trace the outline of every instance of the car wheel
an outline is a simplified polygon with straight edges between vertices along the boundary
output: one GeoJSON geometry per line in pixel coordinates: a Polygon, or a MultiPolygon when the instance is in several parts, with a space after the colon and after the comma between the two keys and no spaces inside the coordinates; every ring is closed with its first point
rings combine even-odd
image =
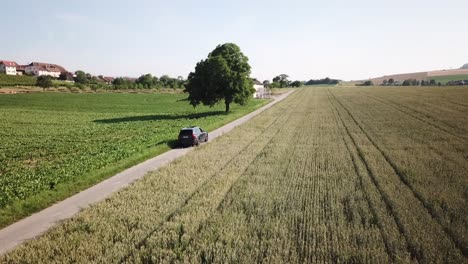
{"type": "Polygon", "coordinates": [[[205,142],[208,142],[208,134],[205,138],[205,142]]]}

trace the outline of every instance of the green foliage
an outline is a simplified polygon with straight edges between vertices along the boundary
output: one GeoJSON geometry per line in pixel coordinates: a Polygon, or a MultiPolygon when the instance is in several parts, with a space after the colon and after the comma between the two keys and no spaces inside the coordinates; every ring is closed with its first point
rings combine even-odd
{"type": "Polygon", "coordinates": [[[273,78],[272,83],[274,83],[272,87],[273,88],[281,88],[288,87],[290,85],[290,81],[288,80],[289,76],[286,74],[281,74],[273,78]]]}
{"type": "Polygon", "coordinates": [[[366,81],[362,82],[364,83],[358,84],[355,86],[373,86],[374,85],[372,81],[368,80],[366,81]]]}
{"type": "Polygon", "coordinates": [[[300,87],[304,84],[302,83],[304,82],[300,81],[297,80],[293,82],[289,85],[292,87],[297,87],[295,88],[300,87]]]}
{"type": "Polygon", "coordinates": [[[76,83],[83,84],[88,84],[89,82],[88,78],[87,77],[85,72],[80,70],[79,70],[75,72],[76,77],[74,79],[76,83]]]}
{"type": "Polygon", "coordinates": [[[62,72],[59,77],[58,79],[60,80],[67,81],[74,81],[73,76],[73,74],[69,72],[62,72]]]}
{"type": "Polygon", "coordinates": [[[340,81],[336,79],[331,79],[327,77],[323,79],[316,79],[318,80],[312,79],[306,82],[306,85],[319,85],[326,84],[335,85],[339,83],[340,81]]]}
{"type": "MultiPolygon", "coordinates": [[[[91,73],[86,73],[83,71],[80,70],[75,72],[76,77],[74,77],[74,79],[75,83],[84,84],[82,85],[98,84],[102,84],[105,82],[104,81],[97,77],[90,74],[91,73]]],[[[60,79],[65,79],[63,78],[69,79],[72,77],[68,74],[66,75],[61,75],[60,79]]]]}
{"type": "Polygon", "coordinates": [[[420,85],[420,81],[415,79],[407,79],[403,81],[402,86],[416,86],[420,85]]]}
{"type": "MultiPolygon", "coordinates": [[[[160,86],[160,84],[157,77],[154,77],[150,74],[146,74],[141,76],[135,82],[141,86],[138,88],[159,88],[160,86]]],[[[120,82],[122,82],[121,79],[120,82]]]]}
{"type": "Polygon", "coordinates": [[[41,87],[45,89],[46,88],[50,88],[53,84],[52,80],[54,79],[50,76],[46,76],[44,75],[42,76],[37,77],[36,86],[37,86],[41,87]]]}
{"type": "MultiPolygon", "coordinates": [[[[120,166],[122,160],[158,153],[169,148],[167,143],[177,138],[178,130],[182,127],[198,125],[209,131],[245,114],[257,108],[267,101],[261,100],[253,100],[244,108],[233,108],[233,115],[224,115],[222,106],[196,108],[197,112],[185,102],[185,94],[85,94],[40,93],[32,94],[0,95],[0,104],[2,108],[0,112],[0,165],[0,208],[4,208],[16,201],[28,199],[34,195],[50,190],[51,183],[57,188],[67,183],[81,182],[87,174],[91,177],[104,168],[120,166]]],[[[28,210],[30,203],[35,203],[34,199],[15,211],[10,213],[14,215],[28,210]]],[[[0,209],[0,225],[5,224],[6,213],[0,209]]]]}
{"type": "Polygon", "coordinates": [[[430,77],[430,80],[434,80],[434,82],[439,83],[439,82],[444,85],[451,81],[457,81],[464,80],[468,80],[468,75],[464,74],[466,75],[457,75],[439,76],[434,76],[430,77]]]}
{"type": "Polygon", "coordinates": [[[24,75],[14,75],[0,74],[0,87],[5,86],[14,86],[18,85],[29,86],[35,86],[36,84],[36,77],[24,75]]]}
{"type": "Polygon", "coordinates": [[[234,102],[241,105],[246,105],[248,101],[252,96],[254,92],[253,83],[249,76],[250,74],[250,66],[248,63],[248,58],[244,55],[236,44],[231,43],[227,43],[222,45],[218,45],[208,56],[208,58],[197,63],[195,71],[189,74],[188,81],[185,91],[189,93],[189,100],[191,105],[195,107],[201,103],[212,107],[223,99],[226,106],[224,111],[229,112],[230,104],[234,102]]]}
{"type": "Polygon", "coordinates": [[[271,83],[270,83],[269,87],[272,88],[280,88],[280,83],[278,82],[273,82],[271,83]]]}

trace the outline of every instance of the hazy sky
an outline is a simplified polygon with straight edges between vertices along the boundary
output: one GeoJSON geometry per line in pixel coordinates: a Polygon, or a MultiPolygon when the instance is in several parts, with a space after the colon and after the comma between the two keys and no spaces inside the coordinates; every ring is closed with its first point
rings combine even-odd
{"type": "Polygon", "coordinates": [[[313,78],[333,77],[346,80],[376,77],[387,74],[442,69],[456,68],[468,62],[468,0],[423,1],[401,0],[385,1],[374,0],[362,1],[256,1],[252,0],[224,1],[218,0],[174,1],[115,1],[22,0],[16,1],[1,1],[2,29],[0,45],[0,59],[13,60],[23,64],[33,61],[48,62],[60,64],[70,71],[81,69],[96,75],[137,77],[145,72],[155,75],[187,76],[197,63],[220,43],[235,42],[249,58],[253,76],[264,81],[284,72],[294,79],[307,80],[313,78]]]}

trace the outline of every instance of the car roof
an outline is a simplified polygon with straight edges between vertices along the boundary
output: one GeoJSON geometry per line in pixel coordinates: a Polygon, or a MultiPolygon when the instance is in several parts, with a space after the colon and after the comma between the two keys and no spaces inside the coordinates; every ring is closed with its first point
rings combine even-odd
{"type": "Polygon", "coordinates": [[[191,127],[187,127],[180,129],[183,130],[192,130],[196,128],[200,128],[198,126],[195,126],[191,127]]]}

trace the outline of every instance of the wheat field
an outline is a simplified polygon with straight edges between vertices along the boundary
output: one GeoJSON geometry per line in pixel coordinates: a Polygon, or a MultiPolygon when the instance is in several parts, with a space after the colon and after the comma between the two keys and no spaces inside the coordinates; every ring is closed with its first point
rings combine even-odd
{"type": "Polygon", "coordinates": [[[25,243],[0,258],[1,263],[319,263],[468,263],[468,89],[456,87],[367,88],[307,87],[296,91],[286,99],[243,125],[207,144],[113,195],[104,201],[84,210],[73,218],[59,224],[40,237],[25,243]]]}

